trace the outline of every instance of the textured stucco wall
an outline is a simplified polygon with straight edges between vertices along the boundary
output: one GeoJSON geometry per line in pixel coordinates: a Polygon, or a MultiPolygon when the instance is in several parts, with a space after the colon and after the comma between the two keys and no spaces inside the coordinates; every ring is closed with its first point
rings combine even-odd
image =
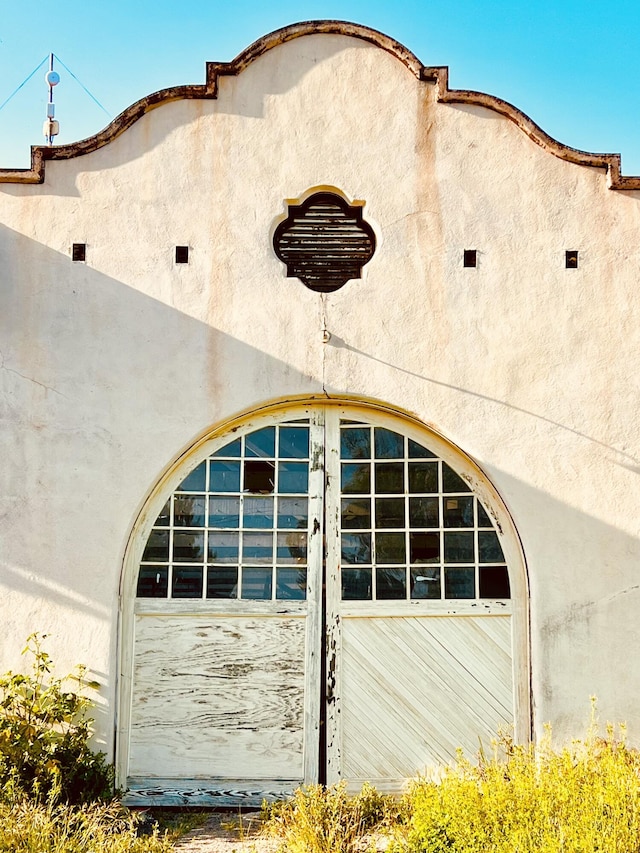
{"type": "Polygon", "coordinates": [[[436,103],[436,85],[418,80],[397,58],[361,40],[317,33],[272,48],[235,77],[221,76],[218,99],[169,102],[145,115],[109,145],[69,161],[48,161],[43,185],[0,184],[0,513],[1,669],[18,665],[22,641],[34,628],[49,634],[48,648],[62,667],[85,661],[103,684],[98,720],[98,740],[110,750],[114,721],[119,580],[128,536],[150,490],[173,460],[214,424],[270,400],[323,394],[373,398],[414,414],[470,454],[486,472],[508,506],[521,538],[530,578],[532,694],[536,731],[550,719],[559,738],[581,734],[595,693],[604,718],[629,721],[631,740],[640,743],[640,670],[633,655],[640,639],[636,614],[640,588],[640,444],[636,422],[639,392],[640,330],[635,310],[640,259],[640,193],[608,190],[604,170],[568,163],[535,144],[509,119],[485,107],[436,103]],[[285,276],[269,239],[286,203],[314,186],[332,186],[365,203],[364,214],[375,230],[379,246],[363,278],[324,298],[285,276]],[[87,264],[71,263],[71,242],[87,242],[87,264]],[[190,245],[190,264],[174,265],[174,245],[190,245]],[[580,250],[579,270],[564,269],[564,250],[580,250]],[[478,269],[462,268],[464,248],[478,249],[478,269]],[[322,314],[332,337],[322,342],[322,314]]]}

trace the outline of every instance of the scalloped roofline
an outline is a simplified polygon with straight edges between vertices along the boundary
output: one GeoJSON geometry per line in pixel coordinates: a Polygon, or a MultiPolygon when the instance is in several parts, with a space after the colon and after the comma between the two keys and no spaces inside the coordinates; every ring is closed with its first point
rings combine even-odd
{"type": "Polygon", "coordinates": [[[380,32],[362,25],[336,20],[316,20],[297,23],[277,30],[258,39],[228,63],[206,62],[206,84],[184,85],[161,90],[144,97],[127,108],[99,133],[80,141],[60,146],[31,146],[31,169],[0,169],[0,183],[44,183],[46,160],[64,160],[95,151],[114,140],[144,115],[157,107],[169,102],[184,99],[216,99],[218,94],[218,81],[221,76],[237,76],[255,60],[273,48],[299,37],[316,34],[335,34],[348,36],[366,41],[390,53],[406,66],[419,80],[436,84],[436,102],[465,104],[486,107],[504,116],[515,124],[531,139],[546,151],[573,164],[605,169],[608,188],[616,190],[640,190],[640,176],[624,176],[621,172],[621,155],[614,153],[591,153],[567,146],[550,136],[522,111],[498,97],[475,91],[450,89],[448,85],[448,66],[433,67],[423,66],[417,57],[403,45],[380,32]]]}

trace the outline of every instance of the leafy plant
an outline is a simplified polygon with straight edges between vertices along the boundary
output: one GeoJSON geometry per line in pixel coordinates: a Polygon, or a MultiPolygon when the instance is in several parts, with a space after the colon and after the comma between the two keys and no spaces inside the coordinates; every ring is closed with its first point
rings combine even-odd
{"type": "Polygon", "coordinates": [[[86,668],[80,667],[64,678],[51,677],[52,661],[41,645],[46,636],[35,633],[28,638],[23,654],[32,656],[31,672],[26,674],[9,672],[0,678],[0,783],[5,797],[10,799],[20,792],[33,798],[57,802],[81,803],[114,796],[114,774],[103,753],[93,751],[89,745],[92,720],[86,715],[92,701],[82,692],[89,688],[98,688],[97,683],[86,680],[86,668]]]}

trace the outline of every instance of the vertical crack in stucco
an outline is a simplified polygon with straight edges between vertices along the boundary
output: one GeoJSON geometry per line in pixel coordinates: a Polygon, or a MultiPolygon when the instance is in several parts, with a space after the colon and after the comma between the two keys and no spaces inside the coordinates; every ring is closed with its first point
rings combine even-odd
{"type": "Polygon", "coordinates": [[[327,328],[326,309],[326,294],[320,294],[320,320],[321,354],[321,373],[322,391],[325,396],[329,397],[326,388],[326,349],[330,333],[327,328]]]}

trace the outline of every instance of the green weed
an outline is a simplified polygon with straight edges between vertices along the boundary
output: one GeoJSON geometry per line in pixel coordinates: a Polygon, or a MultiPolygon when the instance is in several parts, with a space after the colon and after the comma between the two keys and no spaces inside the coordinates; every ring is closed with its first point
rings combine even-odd
{"type": "Polygon", "coordinates": [[[5,798],[11,798],[21,791],[31,798],[79,803],[111,798],[114,793],[114,774],[103,753],[96,753],[89,746],[92,721],[87,712],[92,702],[85,694],[86,689],[95,689],[99,685],[86,679],[86,669],[80,666],[72,673],[63,678],[51,677],[52,661],[42,647],[44,636],[34,633],[28,639],[23,653],[32,656],[31,671],[25,674],[9,672],[0,677],[0,786],[5,798]]]}
{"type": "Polygon", "coordinates": [[[0,803],[0,853],[170,853],[173,849],[172,841],[156,832],[150,836],[137,837],[136,829],[137,817],[125,810],[118,803],[76,806],[35,803],[26,799],[12,804],[0,803]]]}
{"type": "Polygon", "coordinates": [[[604,738],[598,738],[593,727],[586,738],[560,751],[552,750],[550,731],[537,748],[515,745],[504,739],[501,745],[506,757],[483,758],[476,766],[460,757],[456,766],[445,771],[439,781],[419,779],[413,783],[404,798],[409,822],[396,833],[394,853],[523,853],[638,853],[640,849],[640,755],[625,745],[623,730],[617,738],[610,726],[604,738]]]}
{"type": "Polygon", "coordinates": [[[381,795],[371,785],[365,785],[357,796],[348,796],[344,783],[326,788],[320,785],[314,785],[296,790],[291,800],[263,807],[266,831],[280,838],[285,853],[351,853],[361,848],[361,838],[389,820],[389,816],[397,812],[397,805],[393,798],[381,795]]]}

